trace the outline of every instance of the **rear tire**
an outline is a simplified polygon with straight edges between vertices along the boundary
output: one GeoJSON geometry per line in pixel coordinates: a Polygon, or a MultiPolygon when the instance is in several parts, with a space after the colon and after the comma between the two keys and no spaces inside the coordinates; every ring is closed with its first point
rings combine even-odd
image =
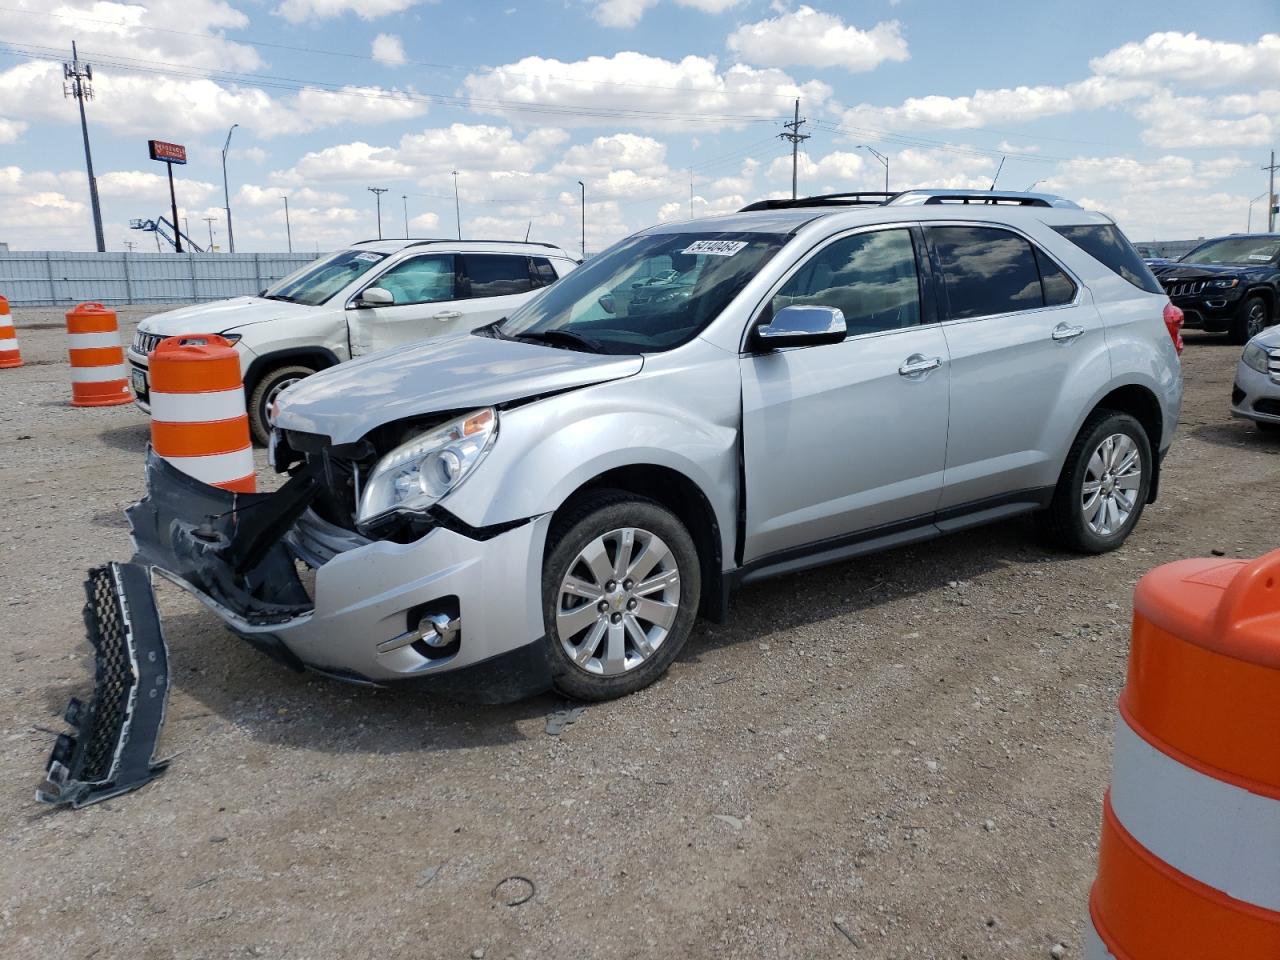
{"type": "Polygon", "coordinates": [[[553,523],[544,560],[542,582],[543,611],[555,689],[574,699],[590,701],[610,700],[640,690],[662,675],[686,643],[697,615],[701,588],[699,559],[694,540],[677,517],[655,501],[620,491],[601,491],[568,510],[553,523]]]}
{"type": "Polygon", "coordinates": [[[296,382],[316,372],[312,367],[300,364],[287,364],[267,371],[256,383],[249,397],[248,408],[248,417],[253,438],[259,445],[268,446],[271,431],[270,422],[270,407],[277,395],[284,389],[296,382]]]}
{"type": "Polygon", "coordinates": [[[1272,324],[1266,301],[1260,296],[1252,295],[1245,298],[1231,323],[1229,330],[1230,341],[1234,344],[1243,345],[1272,324]]]}
{"type": "Polygon", "coordinates": [[[1149,494],[1154,462],[1149,438],[1141,424],[1131,415],[1104,409],[1094,412],[1086,421],[1068,453],[1052,502],[1041,518],[1045,532],[1055,544],[1075,552],[1097,554],[1116,549],[1123,544],[1141,516],[1149,494]]]}

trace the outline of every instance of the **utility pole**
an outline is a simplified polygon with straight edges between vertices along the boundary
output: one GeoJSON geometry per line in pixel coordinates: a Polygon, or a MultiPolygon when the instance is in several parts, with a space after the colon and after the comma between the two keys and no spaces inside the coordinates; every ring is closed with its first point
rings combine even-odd
{"type": "Polygon", "coordinates": [[[462,240],[460,221],[460,204],[457,179],[459,174],[457,170],[453,170],[452,175],[454,183],[455,197],[455,211],[457,227],[457,236],[458,240],[462,240]]]}
{"type": "Polygon", "coordinates": [[[402,199],[404,207],[405,238],[408,239],[410,235],[409,232],[409,222],[407,208],[407,195],[402,195],[402,199]]]}
{"type": "Polygon", "coordinates": [[[290,224],[288,198],[289,197],[285,196],[282,199],[284,203],[284,211],[286,224],[286,228],[288,248],[288,252],[292,253],[291,228],[290,224]]]}
{"type": "Polygon", "coordinates": [[[800,117],[799,112],[800,100],[796,98],[794,120],[783,124],[788,131],[779,135],[780,138],[791,142],[793,147],[793,156],[792,199],[797,199],[798,167],[798,147],[800,143],[810,138],[810,135],[800,133],[800,128],[808,120],[800,117]]]}
{"type": "Polygon", "coordinates": [[[1270,165],[1261,169],[1269,171],[1269,179],[1267,203],[1268,213],[1268,232],[1274,232],[1275,228],[1276,205],[1275,182],[1275,173],[1277,169],[1274,149],[1270,155],[1270,165]]]}
{"type": "Polygon", "coordinates": [[[137,242],[127,240],[122,243],[126,247],[126,251],[132,253],[134,249],[137,245],[137,242]]]}
{"type": "Polygon", "coordinates": [[[213,252],[214,243],[213,224],[216,220],[216,217],[210,217],[201,218],[208,224],[209,238],[209,252],[213,252]]]}
{"type": "Polygon", "coordinates": [[[585,220],[585,183],[582,181],[578,181],[581,191],[581,229],[582,259],[586,260],[585,220]]]}
{"type": "Polygon", "coordinates": [[[377,206],[377,217],[378,239],[382,239],[382,234],[381,213],[380,204],[381,194],[388,192],[388,188],[372,187],[366,188],[375,195],[377,206]]]}
{"type": "Polygon", "coordinates": [[[85,107],[85,100],[93,98],[91,65],[79,63],[76,42],[72,41],[73,59],[70,63],[64,62],[64,97],[74,97],[78,102],[81,124],[91,205],[94,223],[97,252],[106,252],[106,247],[97,185],[92,162],[85,107]]]}
{"type": "Polygon", "coordinates": [[[229,195],[226,162],[232,135],[238,124],[233,124],[229,130],[221,155],[222,159],[222,169],[224,181],[224,204],[228,228],[228,238],[229,252],[234,254],[235,250],[231,213],[229,202],[229,195]]]}

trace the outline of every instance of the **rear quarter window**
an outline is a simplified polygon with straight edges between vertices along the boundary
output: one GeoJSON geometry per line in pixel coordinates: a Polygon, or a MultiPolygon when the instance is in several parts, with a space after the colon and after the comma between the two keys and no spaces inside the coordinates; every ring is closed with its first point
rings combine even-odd
{"type": "Polygon", "coordinates": [[[1136,250],[1119,229],[1112,224],[1088,224],[1086,225],[1056,226],[1053,229],[1119,276],[1138,288],[1150,293],[1160,294],[1164,291],[1136,250]]]}

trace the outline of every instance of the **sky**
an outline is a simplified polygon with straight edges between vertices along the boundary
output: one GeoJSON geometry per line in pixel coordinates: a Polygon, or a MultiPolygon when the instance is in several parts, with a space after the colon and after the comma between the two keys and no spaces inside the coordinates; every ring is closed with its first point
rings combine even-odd
{"type": "Polygon", "coordinates": [[[129,228],[129,220],[168,214],[165,166],[147,158],[148,138],[185,144],[190,162],[175,169],[180,214],[196,242],[227,250],[221,153],[230,126],[236,124],[226,163],[237,251],[285,250],[285,195],[295,250],[325,251],[379,234],[373,186],[381,188],[383,236],[435,236],[469,238],[542,240],[580,252],[585,184],[586,248],[591,253],[651,223],[729,212],[762,197],[790,195],[791,145],[779,137],[798,97],[805,135],[797,167],[801,194],[884,189],[887,157],[890,188],[991,186],[1056,193],[1112,215],[1133,240],[1185,239],[1244,230],[1253,198],[1253,229],[1264,224],[1268,153],[1280,146],[1280,5],[1277,0],[1033,3],[998,0],[811,0],[154,0],[0,0],[0,239],[15,249],[93,250],[94,238],[76,102],[63,96],[63,65],[74,39],[94,75],[88,120],[108,250],[155,250],[155,237],[129,228]]]}

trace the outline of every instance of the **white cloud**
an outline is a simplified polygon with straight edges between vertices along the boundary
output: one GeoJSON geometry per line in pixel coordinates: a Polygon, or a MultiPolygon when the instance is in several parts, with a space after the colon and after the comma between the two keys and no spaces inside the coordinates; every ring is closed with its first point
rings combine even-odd
{"type": "Polygon", "coordinates": [[[1151,34],[1142,41],[1127,43],[1090,62],[1093,71],[1098,74],[1130,79],[1149,79],[1207,86],[1217,86],[1240,83],[1262,83],[1280,81],[1280,34],[1272,33],[1261,36],[1256,43],[1248,44],[1208,40],[1193,33],[1162,32],[1151,34]]]}
{"type": "Polygon", "coordinates": [[[27,123],[16,120],[10,120],[0,117],[0,143],[8,143],[17,141],[27,128],[27,123]]]}
{"type": "Polygon", "coordinates": [[[286,184],[262,186],[251,184],[244,184],[238,190],[234,199],[236,205],[247,205],[253,207],[273,207],[282,204],[282,197],[287,195],[291,202],[311,206],[339,206],[349,202],[348,198],[343,194],[329,191],[319,191],[309,187],[298,188],[286,184]]]}
{"type": "MultiPolygon", "coordinates": [[[[603,118],[614,124],[644,127],[651,130],[687,129],[688,124],[670,115],[711,114],[722,119],[703,123],[703,127],[738,127],[747,121],[736,118],[774,118],[787,110],[787,101],[799,96],[810,107],[817,107],[831,96],[831,87],[819,81],[799,83],[778,69],[759,69],[739,64],[720,72],[714,59],[690,55],[677,62],[626,50],[609,57],[596,56],[570,63],[535,56],[466,77],[465,86],[477,111],[502,114],[509,109],[494,100],[510,103],[547,105],[564,112],[553,114],[560,125],[598,125],[603,118]],[[637,111],[635,116],[617,116],[615,111],[637,111]]],[[[524,115],[529,110],[511,110],[524,115]]]]}
{"type": "Polygon", "coordinates": [[[276,13],[291,23],[299,23],[336,18],[352,12],[364,21],[371,21],[385,16],[402,12],[418,4],[436,0],[284,0],[276,9],[276,13]]]}
{"type": "Polygon", "coordinates": [[[64,48],[69,37],[77,38],[82,59],[93,62],[95,55],[130,58],[137,61],[180,63],[189,67],[245,71],[257,70],[264,64],[254,47],[225,38],[224,31],[249,28],[249,16],[222,0],[132,0],[123,3],[110,0],[62,0],[54,7],[44,0],[6,0],[0,12],[0,33],[7,42],[40,44],[64,48]]]}
{"type": "Polygon", "coordinates": [[[374,60],[388,66],[399,66],[404,64],[406,56],[401,38],[397,35],[381,33],[372,40],[372,56],[374,60]]]}
{"type": "Polygon", "coordinates": [[[841,67],[854,72],[871,70],[886,60],[904,61],[909,58],[907,42],[901,35],[901,25],[896,21],[880,22],[867,31],[848,25],[838,16],[818,11],[805,4],[793,11],[739,27],[727,40],[728,47],[746,61],[767,66],[841,67]]]}
{"type": "MultiPolygon", "coordinates": [[[[657,5],[660,0],[597,0],[592,11],[592,17],[602,26],[613,28],[629,28],[635,26],[642,18],[647,10],[657,5]]],[[[739,4],[743,0],[675,0],[679,5],[699,10],[709,14],[718,14],[739,4]]]]}
{"type": "Polygon", "coordinates": [[[1161,148],[1249,146],[1259,147],[1272,144],[1280,134],[1280,90],[1265,90],[1254,93],[1229,95],[1212,99],[1200,97],[1178,97],[1164,91],[1134,107],[1133,114],[1147,125],[1140,134],[1144,143],[1161,148]]]}
{"type": "Polygon", "coordinates": [[[376,146],[360,141],[323,148],[304,154],[290,170],[272,175],[285,182],[300,183],[308,180],[333,181],[373,179],[404,179],[411,175],[410,169],[399,161],[393,148],[376,146]]]}

